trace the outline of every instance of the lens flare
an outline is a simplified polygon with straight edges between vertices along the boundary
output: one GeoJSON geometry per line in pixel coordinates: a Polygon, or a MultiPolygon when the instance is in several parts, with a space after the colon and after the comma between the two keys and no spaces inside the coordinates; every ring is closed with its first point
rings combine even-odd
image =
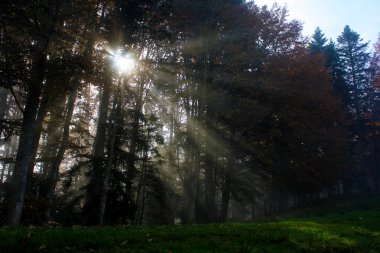
{"type": "Polygon", "coordinates": [[[125,53],[121,52],[123,51],[117,50],[113,55],[113,59],[114,65],[121,75],[122,74],[130,74],[134,70],[136,63],[136,62],[134,58],[131,54],[125,53]]]}

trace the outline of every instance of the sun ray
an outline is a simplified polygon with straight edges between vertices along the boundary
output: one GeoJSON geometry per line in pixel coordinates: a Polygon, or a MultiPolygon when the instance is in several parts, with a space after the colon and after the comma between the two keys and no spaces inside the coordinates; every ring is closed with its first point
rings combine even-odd
{"type": "Polygon", "coordinates": [[[129,74],[133,72],[136,66],[136,61],[132,54],[130,53],[126,53],[121,50],[117,50],[113,52],[112,51],[111,55],[114,67],[119,71],[119,74],[129,74]]]}

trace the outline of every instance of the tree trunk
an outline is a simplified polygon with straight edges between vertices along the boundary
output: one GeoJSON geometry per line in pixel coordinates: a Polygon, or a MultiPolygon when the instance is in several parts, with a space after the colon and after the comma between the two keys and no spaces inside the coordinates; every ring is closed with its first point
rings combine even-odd
{"type": "Polygon", "coordinates": [[[380,190],[380,138],[377,136],[376,135],[374,142],[374,179],[373,177],[374,185],[374,190],[375,192],[379,192],[380,190]]]}
{"type": "Polygon", "coordinates": [[[93,153],[93,167],[90,175],[89,182],[86,194],[86,198],[85,202],[84,213],[86,217],[86,223],[89,225],[93,225],[98,223],[99,211],[99,205],[100,207],[99,199],[101,191],[102,182],[103,178],[103,164],[105,160],[105,155],[106,135],[108,115],[108,111],[110,95],[110,88],[112,82],[110,76],[111,74],[109,70],[107,74],[106,72],[107,79],[103,87],[99,109],[97,128],[96,134],[94,142],[93,153]]]}
{"type": "Polygon", "coordinates": [[[104,224],[104,218],[107,200],[108,189],[112,166],[114,161],[115,151],[114,153],[115,148],[116,138],[118,130],[118,117],[121,113],[121,106],[122,108],[121,99],[121,89],[120,91],[121,80],[119,79],[117,94],[115,94],[112,110],[109,119],[108,139],[107,158],[104,173],[102,180],[102,183],[100,191],[99,203],[98,224],[100,226],[104,224]]]}
{"type": "MultiPolygon", "coordinates": [[[[84,210],[85,217],[87,217],[85,223],[89,224],[95,224],[98,222],[99,214],[99,199],[102,182],[102,175],[103,165],[105,158],[106,134],[108,115],[108,111],[112,80],[110,66],[106,66],[105,80],[103,84],[103,88],[100,101],[96,134],[93,147],[93,165],[89,180],[87,187],[84,210]]],[[[100,21],[96,24],[96,20],[98,13],[98,7],[101,1],[99,0],[97,3],[94,15],[94,26],[90,29],[94,31],[91,35],[87,43],[83,57],[87,60],[91,53],[95,39],[95,34],[99,32],[100,26],[104,21],[105,10],[108,4],[108,0],[104,0],[100,21]]]]}
{"type": "Polygon", "coordinates": [[[196,204],[198,200],[198,190],[200,167],[200,136],[199,109],[199,100],[198,103],[194,103],[192,107],[192,115],[190,121],[189,119],[190,125],[190,132],[188,128],[188,130],[191,136],[187,137],[191,139],[190,159],[189,168],[189,180],[188,178],[189,183],[188,187],[189,191],[188,195],[189,201],[187,209],[188,215],[188,222],[192,224],[196,222],[196,204]]]}
{"type": "MultiPolygon", "coordinates": [[[[5,88],[1,87],[0,88],[0,120],[4,120],[7,112],[8,110],[7,102],[8,98],[8,92],[5,88]]],[[[1,124],[0,126],[1,127],[1,124]]],[[[0,132],[1,134],[1,131],[0,132]]],[[[1,130],[1,128],[0,129],[1,130]]]]}
{"type": "Polygon", "coordinates": [[[192,198],[190,204],[189,210],[190,214],[190,222],[194,224],[197,220],[197,208],[196,210],[198,200],[199,188],[199,184],[200,164],[200,152],[198,148],[195,148],[194,159],[192,172],[191,183],[191,188],[192,198]]]}
{"type": "MultiPolygon", "coordinates": [[[[0,136],[3,130],[3,129],[1,121],[5,119],[8,108],[7,104],[8,93],[6,89],[2,87],[0,87],[0,136]]],[[[6,167],[6,163],[3,161],[2,160],[1,165],[2,167],[0,179],[0,183],[2,183],[4,179],[5,171],[6,167]]],[[[6,151],[10,147],[6,147],[5,146],[6,151]]],[[[9,144],[7,143],[5,143],[6,146],[9,144]]]]}
{"type": "Polygon", "coordinates": [[[137,218],[133,220],[133,224],[137,225],[141,225],[144,210],[145,202],[145,178],[147,171],[147,167],[148,151],[144,149],[143,161],[142,168],[138,185],[137,190],[137,194],[135,202],[136,202],[137,208],[136,214],[137,218]]]}
{"type": "MultiPolygon", "coordinates": [[[[220,222],[226,222],[228,219],[228,212],[229,204],[231,189],[231,179],[228,171],[227,171],[225,175],[224,184],[223,182],[222,189],[222,196],[221,207],[220,216],[219,218],[220,222]]],[[[227,168],[227,170],[231,169],[229,168],[227,168]]]]}
{"type": "Polygon", "coordinates": [[[192,138],[190,134],[193,130],[192,128],[192,124],[190,124],[192,115],[192,110],[190,107],[190,103],[189,99],[185,99],[184,104],[186,115],[187,122],[186,127],[186,134],[187,132],[184,148],[184,172],[183,181],[184,201],[183,199],[184,206],[181,216],[182,222],[186,224],[190,222],[189,216],[190,216],[189,212],[189,208],[192,196],[191,195],[191,190],[190,185],[191,177],[192,159],[192,155],[193,143],[192,138]]]}
{"type": "MultiPolygon", "coordinates": [[[[143,104],[144,86],[143,78],[141,77],[140,83],[138,89],[134,111],[132,126],[131,133],[131,140],[129,150],[129,159],[127,162],[127,177],[126,190],[128,195],[131,200],[133,199],[132,194],[132,185],[135,175],[135,164],[137,156],[136,154],[137,150],[138,137],[140,129],[140,125],[141,113],[143,104]]],[[[136,219],[132,216],[132,220],[136,219]]]]}
{"type": "Polygon", "coordinates": [[[45,73],[48,47],[50,43],[51,36],[54,30],[59,9],[59,1],[50,1],[47,7],[48,13],[48,27],[47,31],[36,46],[35,52],[33,56],[31,73],[31,77],[28,84],[28,92],[25,106],[23,114],[23,120],[17,154],[14,174],[12,180],[12,191],[8,216],[7,225],[12,226],[18,226],[20,223],[26,190],[28,177],[28,170],[33,158],[33,143],[35,135],[37,114],[40,102],[40,96],[44,85],[43,81],[45,73]]]}
{"type": "Polygon", "coordinates": [[[6,166],[5,162],[2,161],[0,164],[1,166],[1,172],[0,179],[0,183],[2,183],[4,178],[6,166]]]}
{"type": "Polygon", "coordinates": [[[13,177],[12,178],[12,191],[9,211],[7,225],[12,226],[19,226],[25,197],[28,176],[28,170],[33,158],[33,143],[35,138],[36,122],[37,113],[39,105],[39,99],[42,90],[46,61],[46,51],[42,50],[39,50],[34,57],[33,64],[31,81],[28,88],[28,94],[23,115],[23,120],[21,132],[13,177]]]}
{"type": "Polygon", "coordinates": [[[146,188],[145,184],[143,185],[142,194],[141,207],[140,207],[141,209],[139,217],[138,225],[140,225],[140,227],[143,223],[144,216],[145,210],[145,204],[146,200],[145,202],[146,194],[146,188]]]}
{"type": "MultiPolygon", "coordinates": [[[[17,143],[16,142],[16,138],[11,138],[8,148],[6,150],[5,157],[9,158],[13,158],[15,156],[16,150],[15,152],[17,143]]],[[[9,162],[7,165],[7,170],[6,181],[9,182],[11,181],[11,174],[14,169],[14,162],[9,162]]]]}
{"type": "Polygon", "coordinates": [[[207,217],[206,218],[206,222],[215,222],[217,218],[215,202],[216,194],[215,176],[214,178],[216,164],[214,160],[214,158],[209,155],[207,155],[206,159],[207,159],[205,171],[205,208],[207,217]]]}
{"type": "Polygon", "coordinates": [[[49,173],[47,178],[48,182],[47,185],[46,198],[48,202],[48,206],[45,212],[45,216],[48,221],[51,217],[51,213],[53,201],[55,194],[55,190],[58,178],[60,164],[61,164],[64,157],[65,152],[68,146],[69,142],[70,125],[74,110],[75,103],[77,95],[77,87],[74,87],[71,93],[68,97],[66,108],[66,114],[64,122],[62,139],[60,146],[52,164],[49,169],[49,173]]]}

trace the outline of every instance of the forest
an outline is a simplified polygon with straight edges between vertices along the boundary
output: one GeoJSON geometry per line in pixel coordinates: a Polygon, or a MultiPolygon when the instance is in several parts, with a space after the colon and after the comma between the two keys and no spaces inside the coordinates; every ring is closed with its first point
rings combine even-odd
{"type": "Polygon", "coordinates": [[[250,220],[276,214],[295,207],[301,207],[319,200],[354,193],[380,192],[380,42],[366,42],[348,24],[336,40],[329,39],[319,27],[311,37],[303,36],[301,21],[289,19],[287,8],[279,5],[258,7],[254,2],[230,0],[1,0],[0,5],[0,225],[8,226],[57,224],[67,226],[192,224],[250,220]]]}

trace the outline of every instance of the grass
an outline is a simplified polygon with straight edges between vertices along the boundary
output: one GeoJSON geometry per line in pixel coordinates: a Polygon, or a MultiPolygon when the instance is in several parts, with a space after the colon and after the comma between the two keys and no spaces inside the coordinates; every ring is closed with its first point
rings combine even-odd
{"type": "Polygon", "coordinates": [[[101,252],[105,253],[124,252],[159,252],[168,253],[235,252],[239,253],[252,252],[342,252],[358,252],[362,253],[380,252],[380,197],[375,197],[345,201],[316,208],[305,209],[294,218],[265,220],[249,223],[233,223],[206,225],[165,226],[157,227],[101,227],[87,228],[83,227],[63,228],[4,228],[0,229],[0,252],[88,252],[101,252]]]}

